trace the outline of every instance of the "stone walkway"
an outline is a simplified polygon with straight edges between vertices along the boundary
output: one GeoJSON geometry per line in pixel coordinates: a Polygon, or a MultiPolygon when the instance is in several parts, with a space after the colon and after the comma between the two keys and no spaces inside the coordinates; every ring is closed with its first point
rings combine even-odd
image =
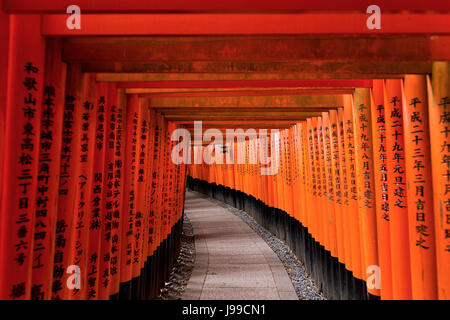
{"type": "Polygon", "coordinates": [[[279,259],[262,238],[257,235],[247,224],[227,210],[216,205],[204,195],[194,192],[188,191],[186,195],[185,212],[192,224],[195,238],[196,255],[194,269],[183,296],[183,300],[298,300],[292,284],[286,271],[279,259]]]}

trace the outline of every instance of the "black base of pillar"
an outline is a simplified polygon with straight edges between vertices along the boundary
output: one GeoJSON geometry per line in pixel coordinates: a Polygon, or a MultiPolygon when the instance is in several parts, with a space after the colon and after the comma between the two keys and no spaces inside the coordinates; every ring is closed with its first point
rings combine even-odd
{"type": "Polygon", "coordinates": [[[164,287],[165,283],[169,278],[171,269],[172,269],[179,255],[181,246],[181,235],[183,224],[183,218],[181,218],[172,228],[170,233],[167,238],[163,240],[152,256],[149,256],[144,264],[144,268],[141,269],[139,276],[134,278],[129,281],[120,284],[119,293],[110,296],[110,300],[143,300],[154,299],[158,297],[160,289],[164,287]]]}

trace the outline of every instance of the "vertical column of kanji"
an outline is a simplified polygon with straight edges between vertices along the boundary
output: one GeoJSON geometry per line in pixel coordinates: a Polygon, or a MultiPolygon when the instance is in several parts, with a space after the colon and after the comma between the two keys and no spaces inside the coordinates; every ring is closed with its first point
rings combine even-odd
{"type": "Polygon", "coordinates": [[[301,196],[297,204],[299,218],[304,227],[306,227],[307,223],[306,209],[305,208],[307,201],[307,191],[306,176],[307,174],[305,166],[306,166],[304,154],[304,149],[305,147],[303,143],[303,127],[305,126],[305,122],[297,123],[296,128],[296,144],[297,160],[296,164],[297,168],[297,180],[298,186],[297,188],[298,192],[301,196]]]}
{"type": "MultiPolygon", "coordinates": [[[[161,138],[161,132],[157,113],[154,110],[150,113],[154,115],[151,119],[151,130],[153,130],[153,141],[152,146],[153,152],[151,160],[153,161],[152,167],[152,174],[150,202],[150,216],[154,218],[153,243],[153,252],[157,249],[160,243],[161,239],[161,215],[159,209],[160,196],[159,189],[159,177],[161,173],[160,168],[160,160],[161,156],[160,152],[161,138]]],[[[195,178],[200,178],[199,173],[199,165],[194,165],[196,173],[195,178]]],[[[196,157],[198,157],[199,148],[195,146],[197,154],[196,157]]]]}
{"type": "Polygon", "coordinates": [[[126,113],[126,95],[124,89],[118,89],[117,94],[115,137],[114,144],[113,184],[113,210],[112,217],[111,240],[110,272],[111,280],[111,294],[115,294],[119,293],[120,287],[120,279],[121,251],[123,244],[122,239],[122,228],[126,223],[124,215],[125,210],[123,210],[124,186],[123,180],[124,176],[125,145],[124,141],[125,135],[125,125],[124,120],[126,113]]]}
{"type": "MultiPolygon", "coordinates": [[[[174,163],[171,158],[171,152],[175,146],[175,142],[171,140],[172,133],[176,128],[176,124],[171,121],[168,125],[168,139],[169,143],[168,158],[169,171],[170,177],[169,175],[170,199],[170,229],[174,226],[176,222],[176,205],[175,200],[177,195],[176,182],[176,167],[174,163]]],[[[218,165],[222,172],[222,178],[223,180],[224,165],[218,165]]],[[[221,151],[221,152],[223,156],[223,152],[221,151]]]]}
{"type": "Polygon", "coordinates": [[[296,178],[297,180],[296,171],[297,157],[294,147],[296,137],[295,136],[295,125],[288,129],[288,138],[289,170],[289,176],[290,180],[289,197],[292,199],[290,204],[292,212],[292,217],[298,221],[298,211],[296,208],[296,202],[294,197],[296,193],[297,189],[296,178]]]}
{"type": "Polygon", "coordinates": [[[285,187],[284,183],[285,173],[285,146],[284,142],[285,136],[285,131],[281,129],[278,141],[279,149],[279,173],[277,177],[277,188],[278,204],[278,208],[282,210],[284,210],[285,202],[284,195],[285,197],[285,187]]]}
{"type": "Polygon", "coordinates": [[[372,137],[373,141],[374,157],[374,169],[376,206],[377,224],[378,252],[382,286],[381,289],[381,297],[384,301],[392,299],[392,282],[391,259],[390,236],[389,211],[389,203],[387,169],[387,158],[386,135],[384,101],[383,86],[384,80],[373,80],[372,99],[371,114],[373,133],[372,137]]]}
{"type": "Polygon", "coordinates": [[[344,240],[345,253],[344,251],[346,269],[351,271],[353,270],[352,243],[352,218],[353,220],[350,204],[350,196],[348,179],[347,156],[347,147],[345,141],[345,136],[346,134],[344,124],[345,121],[344,116],[344,108],[340,107],[337,112],[337,145],[339,156],[339,184],[336,183],[337,194],[340,193],[341,195],[342,225],[344,240]]]}
{"type": "Polygon", "coordinates": [[[319,213],[318,226],[320,243],[329,251],[328,236],[329,238],[328,227],[328,223],[327,219],[328,215],[327,206],[326,199],[327,201],[327,179],[325,169],[325,152],[323,144],[323,118],[318,116],[317,121],[316,139],[317,145],[317,153],[316,158],[320,173],[320,177],[318,179],[318,196],[320,204],[320,209],[319,213]]]}
{"type": "Polygon", "coordinates": [[[53,266],[54,244],[54,234],[56,222],[60,156],[64,102],[66,71],[66,65],[60,60],[61,48],[61,40],[47,40],[44,82],[44,92],[42,101],[40,141],[36,147],[39,151],[37,178],[38,182],[37,186],[34,239],[31,296],[31,300],[47,300],[51,298],[51,286],[53,266]]]}
{"type": "Polygon", "coordinates": [[[433,183],[434,216],[435,222],[436,248],[437,270],[438,294],[439,299],[446,300],[450,299],[450,274],[447,269],[450,264],[450,162],[450,130],[449,126],[450,120],[450,81],[449,77],[450,73],[450,62],[433,62],[432,83],[428,79],[429,111],[429,118],[433,183]]]}
{"type": "Polygon", "coordinates": [[[105,150],[103,177],[102,203],[101,210],[102,217],[99,259],[98,279],[99,283],[98,292],[98,300],[109,300],[110,292],[110,265],[112,241],[113,200],[114,176],[114,155],[117,105],[117,89],[115,83],[107,83],[106,102],[106,115],[104,123],[104,130],[105,142],[103,147],[105,150]]]}
{"type": "MultiPolygon", "coordinates": [[[[170,233],[172,224],[172,210],[171,206],[172,196],[173,176],[172,163],[170,156],[172,142],[170,138],[170,134],[173,128],[172,122],[166,121],[165,140],[165,171],[166,175],[165,184],[165,209],[167,222],[166,231],[167,237],[170,233]]],[[[217,169],[215,164],[212,166],[214,171],[217,169]]]]}
{"type": "Polygon", "coordinates": [[[147,122],[148,109],[144,107],[143,98],[139,98],[138,117],[136,156],[136,174],[135,181],[136,185],[135,194],[135,204],[136,210],[133,228],[133,233],[134,237],[133,242],[133,265],[132,278],[138,278],[141,273],[142,254],[143,236],[144,231],[143,227],[145,216],[143,208],[144,204],[145,186],[145,171],[146,147],[148,128],[148,120],[147,122]]]}
{"type": "Polygon", "coordinates": [[[34,218],[39,150],[39,143],[40,121],[42,114],[41,104],[43,95],[44,83],[44,67],[45,45],[44,39],[40,35],[40,16],[10,15],[10,29],[9,60],[7,83],[6,110],[6,120],[4,138],[4,156],[3,181],[0,220],[0,259],[2,266],[0,273],[0,299],[29,299],[31,286],[34,218]]]}
{"type": "Polygon", "coordinates": [[[290,156],[289,160],[290,182],[290,191],[291,203],[292,217],[299,221],[299,213],[297,201],[299,197],[295,195],[298,193],[298,155],[296,151],[296,125],[294,125],[288,129],[289,137],[289,152],[290,156]]]}
{"type": "MultiPolygon", "coordinates": [[[[170,154],[172,147],[172,142],[170,138],[173,127],[173,123],[167,120],[166,141],[166,158],[165,156],[167,177],[166,181],[167,187],[167,198],[166,203],[168,223],[167,230],[167,235],[171,234],[171,229],[173,221],[172,213],[172,207],[173,185],[173,170],[171,158],[170,154]]],[[[215,176],[221,175],[219,171],[221,167],[214,162],[215,176]]]]}
{"type": "MultiPolygon", "coordinates": [[[[265,165],[264,165],[262,170],[264,171],[264,167],[266,171],[267,171],[263,178],[263,180],[265,184],[265,202],[270,208],[271,204],[271,197],[272,187],[271,185],[273,181],[271,174],[273,173],[269,172],[268,173],[268,169],[271,164],[270,161],[271,157],[270,150],[270,134],[269,132],[267,136],[263,138],[262,143],[264,151],[263,151],[266,158],[264,159],[266,160],[265,165]]],[[[235,184],[235,189],[237,189],[236,186],[235,184]]]]}
{"type": "Polygon", "coordinates": [[[298,126],[297,124],[290,128],[290,152],[291,156],[290,167],[292,174],[292,179],[291,192],[292,202],[293,216],[296,220],[301,221],[301,216],[300,203],[302,200],[302,196],[300,189],[300,180],[299,172],[300,168],[299,164],[300,164],[298,149],[298,126]]]}
{"type": "MultiPolygon", "coordinates": [[[[167,168],[168,170],[167,161],[167,149],[169,148],[167,142],[167,122],[161,115],[161,135],[162,141],[161,167],[163,171],[160,177],[161,193],[161,200],[160,207],[161,205],[162,223],[162,240],[165,240],[167,238],[169,225],[168,208],[167,206],[168,202],[168,182],[167,184],[168,175],[167,168]]],[[[210,178],[214,176],[213,171],[213,165],[209,165],[207,172],[207,179],[212,182],[210,178]]]]}
{"type": "Polygon", "coordinates": [[[108,92],[108,87],[107,83],[97,83],[96,114],[95,147],[93,152],[94,162],[91,179],[92,179],[90,202],[90,210],[88,223],[89,227],[89,242],[87,260],[87,276],[86,299],[91,300],[101,299],[100,295],[101,277],[100,263],[103,258],[101,254],[101,245],[103,236],[104,212],[103,207],[105,202],[104,193],[106,179],[105,164],[105,155],[107,151],[107,130],[109,115],[108,100],[107,102],[108,92]]]}
{"type": "MultiPolygon", "coordinates": [[[[272,171],[267,175],[266,174],[267,192],[267,203],[269,207],[273,207],[273,188],[274,190],[273,184],[274,180],[273,179],[273,175],[276,173],[272,171]]],[[[273,150],[271,146],[272,142],[272,135],[268,135],[266,139],[265,148],[267,149],[267,153],[266,154],[269,160],[267,161],[270,161],[268,165],[269,167],[275,165],[272,163],[274,158],[272,154],[272,150],[273,150]]]]}
{"type": "MultiPolygon", "coordinates": [[[[165,180],[167,177],[165,171],[166,163],[165,158],[166,150],[166,124],[163,116],[160,113],[158,116],[158,121],[160,136],[160,145],[159,163],[158,167],[160,171],[158,178],[158,187],[157,191],[159,195],[158,209],[160,217],[160,244],[166,239],[167,219],[167,213],[165,209],[166,199],[166,189],[165,180]]],[[[204,170],[203,175],[203,180],[209,179],[208,178],[209,167],[205,165],[206,170],[204,170]]]]}
{"type": "Polygon", "coordinates": [[[289,135],[289,152],[290,156],[289,165],[290,176],[291,180],[290,189],[291,204],[292,216],[294,219],[299,220],[297,207],[297,203],[298,197],[294,197],[298,192],[297,177],[298,179],[297,170],[297,165],[298,161],[295,147],[296,145],[296,124],[288,129],[289,135]]]}
{"type": "MultiPolygon", "coordinates": [[[[4,145],[5,141],[4,140],[5,134],[6,108],[7,86],[8,69],[9,53],[9,37],[10,15],[4,13],[0,9],[0,46],[3,48],[0,52],[0,199],[2,199],[3,166],[4,160],[4,154],[5,150],[4,145]]],[[[0,255],[0,265],[3,265],[2,261],[2,257],[0,255]]]]}
{"type": "MultiPolygon", "coordinates": [[[[336,192],[337,200],[336,200],[341,207],[342,217],[342,227],[344,238],[344,245],[345,249],[344,256],[346,269],[352,271],[352,251],[351,224],[352,219],[350,207],[350,196],[347,175],[347,169],[345,137],[344,118],[344,108],[340,107],[337,111],[336,126],[336,138],[333,133],[334,150],[338,152],[337,156],[339,159],[339,165],[336,169],[336,192]]],[[[334,132],[334,127],[332,125],[333,130],[334,132]]]]}
{"type": "Polygon", "coordinates": [[[318,242],[318,231],[317,233],[318,216],[317,212],[320,210],[317,207],[319,204],[317,197],[317,179],[318,171],[316,165],[316,151],[314,135],[316,122],[316,118],[307,118],[307,135],[309,151],[309,161],[311,181],[310,186],[310,197],[309,204],[314,204],[317,209],[312,211],[312,209],[308,210],[309,214],[310,228],[310,232],[313,238],[318,242]]]}
{"type": "Polygon", "coordinates": [[[406,185],[405,163],[402,100],[401,79],[394,79],[385,81],[385,110],[386,132],[387,163],[389,206],[389,212],[391,244],[392,284],[393,299],[412,299],[411,284],[410,257],[408,223],[408,215],[406,185]]]}
{"type": "MultiPolygon", "coordinates": [[[[144,174],[145,186],[143,204],[144,202],[143,209],[144,218],[143,225],[143,234],[142,255],[141,268],[145,269],[146,265],[149,255],[149,240],[151,240],[150,229],[149,231],[150,221],[151,217],[150,216],[149,195],[152,181],[151,180],[151,163],[153,162],[152,147],[151,115],[150,110],[148,107],[148,99],[143,99],[144,106],[147,112],[146,119],[147,123],[146,132],[146,138],[145,145],[146,143],[145,158],[145,170],[144,174]]],[[[146,289],[146,284],[144,284],[142,293],[145,297],[146,293],[144,289],[146,289]]],[[[145,277],[143,281],[148,281],[145,277]]]]}
{"type": "MultiPolygon", "coordinates": [[[[120,275],[120,283],[126,283],[128,287],[132,278],[133,253],[134,237],[134,232],[133,227],[136,210],[135,203],[135,180],[136,172],[138,119],[139,99],[137,95],[128,95],[126,105],[126,121],[125,148],[123,186],[123,195],[124,199],[123,204],[123,222],[121,230],[121,252],[120,275]]],[[[127,298],[131,298],[129,295],[127,298]]]]}
{"type": "Polygon", "coordinates": [[[307,123],[303,122],[301,123],[297,123],[297,144],[296,148],[297,152],[298,180],[298,192],[300,196],[298,203],[299,217],[300,221],[304,227],[308,227],[307,209],[308,197],[307,174],[305,152],[307,148],[304,142],[304,128],[307,123]]]}
{"type": "MultiPolygon", "coordinates": [[[[361,89],[357,88],[355,91],[355,104],[354,113],[356,164],[360,179],[358,182],[358,187],[360,191],[359,206],[361,233],[361,238],[364,255],[363,266],[363,270],[371,274],[377,271],[371,268],[378,265],[377,231],[376,224],[376,214],[375,210],[376,206],[375,200],[374,187],[373,147],[372,142],[371,103],[369,89],[361,89]]],[[[379,295],[379,290],[377,278],[377,274],[373,277],[369,277],[367,282],[368,292],[375,295],[379,295]]]]}
{"type": "Polygon", "coordinates": [[[283,148],[282,143],[283,131],[281,130],[279,134],[277,136],[276,141],[275,139],[276,150],[278,154],[278,171],[276,176],[275,177],[274,184],[276,187],[274,196],[276,201],[276,208],[282,209],[283,203],[282,199],[283,193],[282,179],[283,173],[283,148]]]}
{"type": "MultiPolygon", "coordinates": [[[[412,298],[420,300],[427,299],[437,299],[436,256],[435,234],[433,210],[433,191],[430,187],[432,182],[428,113],[428,102],[426,76],[418,75],[406,75],[404,82],[404,99],[403,103],[405,147],[406,169],[407,194],[409,211],[409,227],[412,285],[412,298]]],[[[447,162],[450,168],[450,157],[447,162]]],[[[443,157],[444,163],[447,158],[443,157]]]]}
{"type": "Polygon", "coordinates": [[[280,180],[281,184],[280,185],[280,189],[279,193],[281,204],[280,209],[281,209],[286,212],[287,212],[287,205],[288,201],[286,192],[287,188],[287,170],[286,159],[287,161],[286,154],[286,131],[285,129],[281,131],[280,138],[280,165],[281,163],[280,180]]]}
{"type": "Polygon", "coordinates": [[[86,283],[87,261],[88,235],[91,194],[90,192],[92,184],[92,173],[94,160],[92,156],[95,140],[95,135],[96,113],[94,105],[96,97],[95,74],[83,74],[83,81],[85,82],[82,100],[81,127],[79,150],[79,167],[77,179],[76,196],[76,212],[74,217],[72,233],[72,248],[70,260],[70,264],[79,267],[80,269],[71,270],[71,273],[75,272],[79,273],[79,283],[77,283],[78,279],[73,279],[70,283],[73,288],[69,292],[68,299],[76,299],[85,300],[86,294],[87,281],[86,283]]]}
{"type": "Polygon", "coordinates": [[[365,278],[362,267],[362,258],[361,235],[359,220],[360,220],[358,208],[358,194],[356,170],[355,138],[355,134],[353,122],[353,108],[354,110],[353,97],[347,94],[344,98],[344,113],[343,115],[344,141],[346,153],[346,158],[347,178],[350,219],[350,225],[349,232],[351,236],[352,266],[353,275],[357,278],[361,279],[365,278]]]}
{"type": "Polygon", "coordinates": [[[154,183],[154,179],[156,168],[154,164],[155,158],[157,156],[155,147],[156,135],[155,137],[156,115],[156,111],[150,107],[149,112],[149,129],[148,156],[147,167],[148,187],[146,188],[147,196],[147,211],[149,215],[148,226],[148,233],[147,256],[152,256],[156,248],[155,246],[156,240],[156,234],[155,230],[156,224],[156,218],[154,208],[154,192],[155,188],[154,183]]]}
{"type": "Polygon", "coordinates": [[[339,130],[337,112],[336,110],[329,110],[330,134],[329,132],[330,140],[329,144],[331,161],[331,172],[332,180],[329,184],[329,186],[334,192],[335,220],[335,230],[330,230],[335,233],[330,235],[330,237],[336,237],[337,251],[337,257],[340,262],[346,264],[345,253],[348,249],[345,245],[344,239],[346,231],[344,228],[345,217],[342,205],[341,176],[341,174],[339,144],[339,130]]]}
{"type": "Polygon", "coordinates": [[[283,198],[284,189],[283,186],[283,181],[284,169],[283,164],[284,166],[283,159],[283,130],[281,130],[276,142],[278,146],[277,151],[278,149],[279,159],[279,164],[278,168],[279,168],[276,178],[276,188],[277,208],[282,209],[284,203],[283,198]]]}
{"type": "Polygon", "coordinates": [[[322,115],[323,122],[322,133],[322,143],[324,151],[324,170],[326,174],[325,181],[326,183],[327,195],[324,199],[325,207],[324,213],[325,217],[325,231],[328,245],[328,249],[333,257],[339,258],[342,251],[338,250],[338,237],[342,235],[337,234],[338,226],[336,225],[339,213],[337,212],[335,204],[335,193],[334,186],[335,176],[333,160],[333,147],[331,142],[332,136],[331,138],[332,131],[330,127],[330,118],[328,112],[323,112],[322,115]]]}
{"type": "Polygon", "coordinates": [[[276,203],[276,208],[281,208],[282,206],[282,202],[280,194],[282,194],[283,191],[281,183],[281,177],[283,168],[282,165],[282,148],[281,144],[282,132],[281,130],[280,132],[276,137],[275,141],[276,151],[278,155],[278,169],[277,174],[275,177],[274,183],[276,187],[274,195],[276,203]]]}
{"type": "Polygon", "coordinates": [[[292,216],[291,206],[290,189],[290,180],[289,182],[290,177],[289,150],[289,129],[285,129],[284,132],[283,142],[284,150],[284,195],[283,199],[285,200],[284,209],[285,207],[284,211],[288,213],[290,217],[291,216],[292,216]]]}
{"type": "Polygon", "coordinates": [[[305,201],[302,207],[305,213],[304,212],[305,221],[304,225],[308,230],[309,233],[311,233],[311,229],[312,219],[311,215],[312,197],[312,171],[310,149],[309,143],[308,122],[311,120],[309,119],[302,124],[302,144],[301,146],[303,153],[302,152],[304,167],[303,165],[304,172],[303,177],[304,175],[306,197],[305,201]]]}
{"type": "MultiPolygon", "coordinates": [[[[319,163],[321,167],[322,197],[321,196],[322,202],[322,232],[324,245],[326,249],[330,251],[330,226],[329,222],[331,217],[331,210],[329,210],[328,203],[329,188],[328,184],[329,180],[328,175],[327,151],[327,147],[325,144],[325,140],[326,128],[327,124],[325,119],[323,115],[318,118],[318,142],[319,150],[320,154],[319,163]]],[[[327,119],[327,120],[329,124],[329,119],[327,119]]]]}
{"type": "Polygon", "coordinates": [[[77,211],[76,194],[79,172],[80,140],[83,107],[82,102],[84,87],[84,81],[79,66],[69,65],[67,73],[65,100],[63,119],[62,140],[60,158],[60,182],[59,180],[57,219],[56,223],[53,276],[52,291],[52,299],[67,299],[69,292],[67,284],[67,276],[66,271],[71,261],[72,247],[72,230],[75,216],[77,211]]]}

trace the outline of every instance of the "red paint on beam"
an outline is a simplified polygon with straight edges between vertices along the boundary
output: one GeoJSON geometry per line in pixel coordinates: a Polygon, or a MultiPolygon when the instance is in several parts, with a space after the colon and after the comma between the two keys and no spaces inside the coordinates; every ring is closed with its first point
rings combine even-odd
{"type": "Polygon", "coordinates": [[[322,89],[320,90],[276,90],[262,91],[264,90],[256,91],[214,91],[192,92],[167,92],[147,93],[143,93],[139,94],[140,97],[151,98],[163,98],[186,97],[224,97],[247,96],[275,96],[298,95],[323,95],[346,94],[353,94],[353,89],[322,89]]]}
{"type": "Polygon", "coordinates": [[[340,79],[338,80],[245,80],[235,81],[231,80],[217,81],[157,81],[135,82],[122,82],[118,83],[118,88],[290,88],[368,88],[372,87],[373,80],[362,80],[340,79]]]}
{"type": "Polygon", "coordinates": [[[78,30],[69,30],[66,26],[67,14],[44,15],[41,34],[51,36],[59,36],[128,35],[132,36],[145,35],[226,35],[267,34],[385,34],[450,34],[450,14],[382,14],[382,30],[371,30],[366,27],[367,14],[341,14],[331,13],[313,14],[306,14],[131,14],[82,14],[82,28],[78,30]]]}
{"type": "MultiPolygon", "coordinates": [[[[231,12],[247,12],[314,11],[351,11],[364,12],[369,5],[376,4],[385,12],[411,11],[416,12],[434,11],[441,12],[450,12],[450,2],[443,0],[430,0],[426,1],[420,0],[380,0],[376,1],[370,0],[318,0],[314,1],[304,0],[245,0],[212,1],[204,0],[157,0],[153,1],[131,0],[124,1],[116,0],[78,0],[74,2],[85,12],[100,12],[104,13],[121,12],[231,12]]],[[[65,12],[68,6],[74,4],[73,0],[3,0],[3,9],[10,13],[21,13],[65,12]]]]}

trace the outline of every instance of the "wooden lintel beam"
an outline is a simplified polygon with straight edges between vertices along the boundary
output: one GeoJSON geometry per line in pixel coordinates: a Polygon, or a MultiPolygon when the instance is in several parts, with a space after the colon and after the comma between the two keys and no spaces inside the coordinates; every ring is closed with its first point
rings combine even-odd
{"type": "Polygon", "coordinates": [[[158,81],[190,81],[194,80],[211,81],[221,81],[226,80],[230,81],[249,80],[310,80],[319,79],[318,74],[324,76],[323,79],[327,79],[333,75],[337,78],[346,76],[355,79],[367,79],[400,77],[404,74],[410,74],[431,73],[431,69],[432,63],[412,63],[408,62],[398,63],[377,63],[375,69],[375,64],[365,63],[345,63],[331,62],[329,63],[319,64],[313,69],[310,68],[315,63],[301,63],[302,70],[298,72],[263,73],[255,71],[247,72],[212,73],[208,72],[186,73],[181,69],[176,72],[156,73],[96,73],[96,80],[99,82],[135,82],[158,81]],[[362,74],[361,71],[368,72],[379,72],[371,74],[362,74]],[[396,72],[396,74],[380,73],[384,71],[396,72]]]}
{"type": "Polygon", "coordinates": [[[291,96],[237,97],[202,97],[194,98],[190,97],[176,98],[162,98],[148,99],[149,106],[155,108],[186,108],[190,107],[195,108],[211,108],[215,107],[222,108],[286,108],[327,108],[343,106],[344,102],[343,99],[346,95],[300,95],[298,96],[291,96]]]}
{"type": "Polygon", "coordinates": [[[343,79],[341,80],[244,80],[236,81],[232,80],[212,81],[193,80],[191,81],[157,81],[135,82],[120,82],[116,84],[118,88],[184,88],[372,88],[373,80],[361,80],[343,79]]]}
{"type": "Polygon", "coordinates": [[[368,29],[366,23],[368,16],[365,12],[357,13],[272,13],[268,14],[258,13],[247,14],[243,13],[215,13],[203,14],[199,13],[157,14],[83,14],[83,28],[71,30],[66,27],[67,14],[62,14],[43,15],[41,32],[45,36],[138,36],[161,35],[298,35],[315,35],[319,34],[334,35],[345,35],[416,34],[450,34],[450,26],[448,22],[450,18],[450,14],[414,14],[408,13],[390,14],[383,10],[382,29],[368,29]]]}
{"type": "Polygon", "coordinates": [[[387,61],[420,61],[425,62],[441,60],[450,60],[450,35],[437,36],[433,35],[379,36],[281,36],[273,37],[265,36],[233,37],[229,36],[189,37],[100,37],[70,38],[64,40],[63,59],[68,62],[112,62],[116,63],[125,62],[139,63],[186,61],[229,61],[241,62],[250,61],[263,61],[275,64],[284,61],[346,61],[359,62],[370,61],[374,62],[387,61]]]}
{"type": "Polygon", "coordinates": [[[106,61],[84,61],[81,67],[84,72],[93,72],[108,73],[99,77],[97,81],[150,81],[173,80],[236,80],[251,79],[255,80],[266,79],[304,80],[313,79],[365,79],[397,77],[407,74],[427,74],[432,72],[432,61],[426,61],[340,61],[325,61],[321,60],[309,61],[264,61],[248,60],[246,61],[139,61],[134,62],[106,61]]]}
{"type": "Polygon", "coordinates": [[[286,90],[250,90],[228,91],[224,91],[220,90],[216,91],[204,91],[188,92],[184,91],[180,92],[162,92],[142,93],[142,91],[138,89],[131,89],[127,90],[127,94],[139,94],[139,96],[146,98],[161,98],[168,97],[166,98],[183,97],[222,97],[257,96],[270,96],[293,95],[316,95],[347,94],[352,94],[354,90],[350,88],[344,89],[339,88],[337,89],[331,89],[325,88],[323,89],[308,89],[286,90]]]}

